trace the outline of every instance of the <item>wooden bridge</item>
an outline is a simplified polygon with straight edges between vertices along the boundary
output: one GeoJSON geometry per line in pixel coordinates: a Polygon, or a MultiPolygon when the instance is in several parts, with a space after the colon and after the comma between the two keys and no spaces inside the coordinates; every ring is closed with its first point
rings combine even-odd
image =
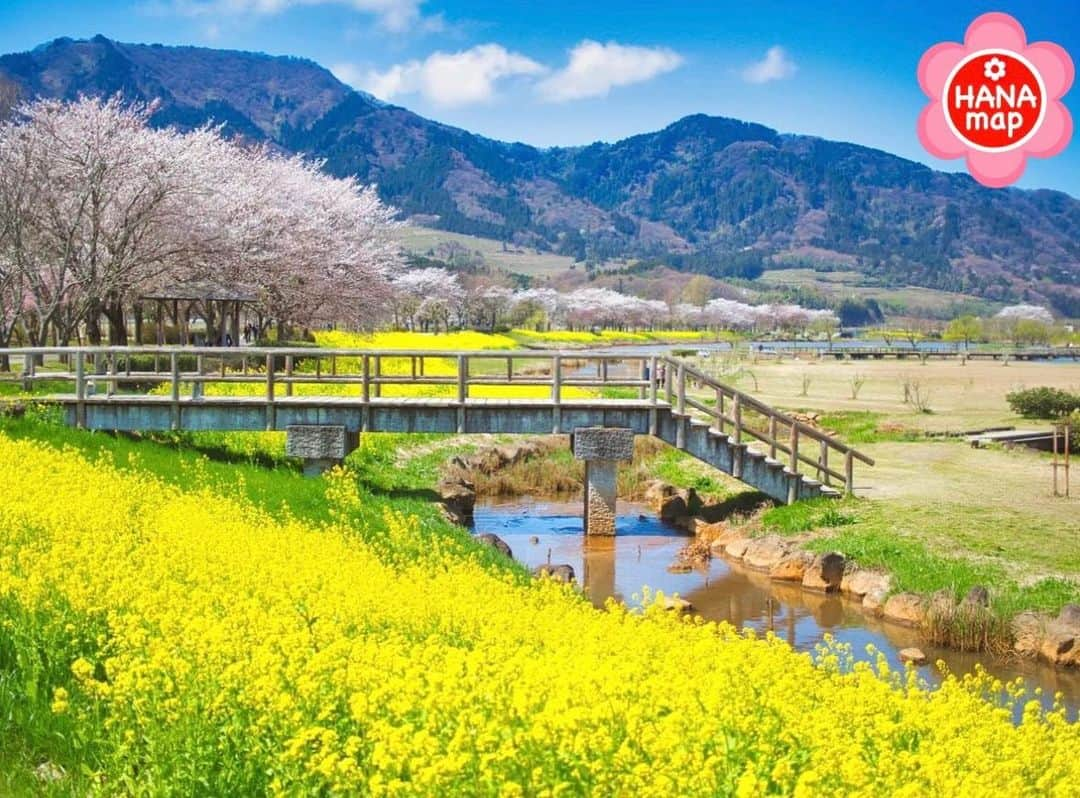
{"type": "Polygon", "coordinates": [[[873,466],[872,458],[673,357],[577,351],[387,351],[302,348],[91,347],[15,349],[6,351],[23,370],[6,378],[23,382],[26,389],[41,381],[68,381],[74,391],[47,396],[64,408],[68,423],[81,428],[116,431],[193,430],[283,430],[305,426],[339,427],[354,435],[365,432],[538,434],[567,433],[586,427],[630,428],[636,434],[651,434],[783,502],[853,491],[855,460],[873,466]]]}
{"type": "Polygon", "coordinates": [[[833,347],[802,347],[787,345],[781,342],[773,345],[763,345],[762,353],[791,357],[811,355],[824,359],[828,358],[857,360],[874,359],[918,359],[922,360],[937,359],[966,361],[970,360],[1015,361],[1042,361],[1065,360],[1080,362],[1080,347],[1024,347],[1007,349],[923,347],[896,345],[882,346],[840,345],[833,347]]]}

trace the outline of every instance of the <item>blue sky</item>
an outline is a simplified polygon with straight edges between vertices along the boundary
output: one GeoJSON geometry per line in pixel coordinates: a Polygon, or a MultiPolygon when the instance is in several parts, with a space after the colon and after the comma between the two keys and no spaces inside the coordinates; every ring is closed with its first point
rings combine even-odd
{"type": "MultiPolygon", "coordinates": [[[[872,146],[957,172],[962,162],[935,161],[919,147],[914,124],[924,102],[914,74],[922,51],[941,40],[961,40],[968,22],[985,11],[1006,11],[1021,20],[1031,40],[1050,39],[1062,45],[1080,63],[1080,3],[879,2],[696,2],[623,0],[520,2],[511,0],[141,0],[83,3],[60,0],[0,0],[0,52],[22,51],[62,35],[83,38],[99,33],[122,41],[190,44],[303,56],[327,66],[348,82],[432,118],[492,137],[544,146],[582,144],[658,129],[687,114],[702,112],[760,122],[785,132],[805,133],[872,146]]],[[[1031,159],[1021,186],[1057,188],[1080,198],[1080,146],[1075,139],[1063,155],[1047,160],[1031,159]]],[[[1076,118],[1080,89],[1075,87],[1065,100],[1076,118]]]]}

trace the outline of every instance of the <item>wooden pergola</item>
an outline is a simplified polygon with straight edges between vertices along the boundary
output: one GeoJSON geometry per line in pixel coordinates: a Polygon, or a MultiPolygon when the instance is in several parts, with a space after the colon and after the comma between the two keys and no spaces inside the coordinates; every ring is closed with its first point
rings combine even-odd
{"type": "Polygon", "coordinates": [[[242,308],[253,304],[257,298],[255,294],[239,286],[226,286],[208,281],[198,281],[167,286],[141,297],[142,301],[155,302],[156,312],[157,344],[162,345],[167,343],[165,339],[165,320],[168,316],[180,332],[180,345],[191,344],[190,324],[193,318],[202,318],[206,324],[205,345],[225,346],[230,340],[233,345],[241,345],[240,321],[242,308]]]}

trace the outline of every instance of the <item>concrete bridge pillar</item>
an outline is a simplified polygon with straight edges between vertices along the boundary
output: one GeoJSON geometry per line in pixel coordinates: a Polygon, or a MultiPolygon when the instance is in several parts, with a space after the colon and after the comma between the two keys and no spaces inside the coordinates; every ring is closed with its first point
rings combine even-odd
{"type": "Polygon", "coordinates": [[[303,472],[305,476],[312,477],[318,476],[336,465],[340,465],[346,456],[358,447],[358,433],[348,431],[344,426],[326,425],[292,425],[287,427],[286,452],[287,456],[301,459],[303,463],[303,472]]]}
{"type": "Polygon", "coordinates": [[[575,429],[571,439],[574,458],[585,461],[584,527],[586,535],[615,535],[616,503],[616,485],[618,461],[632,459],[634,435],[633,429],[623,428],[588,427],[575,429]]]}

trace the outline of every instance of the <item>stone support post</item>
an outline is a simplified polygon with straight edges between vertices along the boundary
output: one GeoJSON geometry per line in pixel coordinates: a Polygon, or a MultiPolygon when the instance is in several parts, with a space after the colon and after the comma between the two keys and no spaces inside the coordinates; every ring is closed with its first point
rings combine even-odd
{"type": "Polygon", "coordinates": [[[634,434],[632,430],[621,428],[588,427],[575,429],[572,439],[572,447],[575,458],[585,461],[584,525],[586,535],[615,535],[617,470],[619,461],[632,459],[634,434]]]}
{"type": "Polygon", "coordinates": [[[344,426],[322,425],[292,425],[287,427],[286,452],[287,456],[301,459],[303,463],[303,472],[305,476],[312,477],[318,476],[336,465],[340,465],[346,456],[358,446],[358,435],[347,431],[344,426]]]}

